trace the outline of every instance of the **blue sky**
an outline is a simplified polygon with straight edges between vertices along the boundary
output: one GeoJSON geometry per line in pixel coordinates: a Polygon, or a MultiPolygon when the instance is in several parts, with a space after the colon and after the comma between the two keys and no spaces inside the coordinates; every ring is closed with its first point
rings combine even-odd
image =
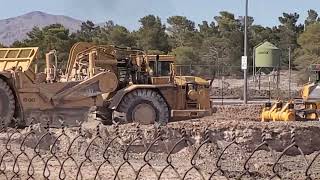
{"type": "MultiPolygon", "coordinates": [[[[185,16],[199,24],[203,20],[211,21],[214,16],[218,15],[218,11],[226,10],[231,12],[238,16],[243,15],[244,9],[244,4],[245,0],[1,0],[2,2],[0,8],[0,19],[3,19],[20,15],[32,11],[42,11],[53,14],[65,15],[82,20],[92,20],[95,22],[104,22],[107,20],[112,20],[116,23],[127,27],[131,30],[139,27],[138,19],[146,15],[151,14],[159,16],[165,22],[167,17],[174,15],[181,15],[185,16]]],[[[249,0],[250,4],[249,15],[255,17],[255,24],[261,24],[265,26],[273,26],[278,24],[278,18],[282,12],[298,12],[300,15],[300,22],[303,22],[307,14],[307,9],[314,9],[320,13],[320,0],[249,0]]]]}

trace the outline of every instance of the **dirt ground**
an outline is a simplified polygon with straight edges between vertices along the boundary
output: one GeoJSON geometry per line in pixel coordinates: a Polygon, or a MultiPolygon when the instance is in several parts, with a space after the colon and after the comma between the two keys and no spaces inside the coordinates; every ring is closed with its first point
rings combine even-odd
{"type": "MultiPolygon", "coordinates": [[[[25,179],[29,178],[38,179],[96,179],[114,179],[116,173],[119,179],[210,179],[233,179],[268,179],[276,174],[283,179],[306,179],[305,173],[309,164],[320,151],[320,122],[271,122],[265,123],[259,122],[259,113],[262,107],[256,106],[231,105],[217,107],[218,111],[210,117],[186,121],[174,122],[159,130],[152,126],[138,126],[134,124],[121,125],[117,127],[113,126],[100,126],[97,134],[97,122],[84,123],[81,131],[84,136],[79,136],[79,128],[52,129],[47,133],[46,129],[34,127],[34,134],[28,129],[16,131],[12,129],[0,133],[0,179],[25,179]],[[264,145],[249,159],[250,155],[262,142],[262,136],[271,149],[264,145]],[[296,144],[287,151],[277,164],[275,160],[280,157],[281,152],[292,143],[296,144]],[[296,147],[301,148],[304,155],[300,154],[296,147]],[[199,148],[205,140],[209,141],[199,148]],[[159,141],[154,141],[160,135],[159,141]],[[275,172],[271,169],[275,166],[275,172]],[[294,130],[294,137],[291,131],[294,130]],[[244,167],[247,160],[248,164],[244,167]]],[[[317,158],[308,171],[312,178],[320,179],[320,160],[317,158]]]]}

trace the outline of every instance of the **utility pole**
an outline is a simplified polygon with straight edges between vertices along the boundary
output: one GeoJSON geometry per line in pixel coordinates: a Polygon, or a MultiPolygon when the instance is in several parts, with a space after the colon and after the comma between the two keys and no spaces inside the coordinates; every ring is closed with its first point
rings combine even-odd
{"type": "MultiPolygon", "coordinates": [[[[248,0],[246,0],[245,15],[245,19],[244,26],[245,24],[244,36],[244,56],[247,57],[247,51],[248,53],[247,47],[248,49],[247,45],[248,47],[247,35],[248,27],[247,23],[248,19],[248,0]]],[[[247,96],[247,68],[246,68],[242,71],[244,71],[244,90],[243,94],[244,100],[244,104],[247,104],[248,103],[247,96]]]]}
{"type": "Polygon", "coordinates": [[[291,99],[291,47],[289,47],[289,87],[288,85],[289,91],[289,99],[291,99]]]}

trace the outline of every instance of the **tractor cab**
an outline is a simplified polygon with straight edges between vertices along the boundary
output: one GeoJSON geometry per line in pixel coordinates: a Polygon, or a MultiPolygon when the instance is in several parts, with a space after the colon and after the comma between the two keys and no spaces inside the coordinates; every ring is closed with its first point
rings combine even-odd
{"type": "Polygon", "coordinates": [[[301,91],[301,95],[304,101],[310,103],[319,103],[320,101],[320,88],[319,84],[320,80],[320,64],[312,64],[311,66],[310,64],[309,71],[312,73],[309,79],[309,83],[308,83],[302,87],[304,88],[301,91]],[[314,80],[310,82],[311,79],[315,79],[314,80]]]}
{"type": "Polygon", "coordinates": [[[148,58],[149,66],[155,76],[170,76],[170,75],[171,69],[170,71],[171,65],[175,63],[175,57],[171,55],[148,55],[148,58]]]}
{"type": "Polygon", "coordinates": [[[316,82],[319,82],[320,80],[320,64],[311,64],[309,68],[309,71],[313,73],[313,76],[316,76],[315,79],[316,82]]]}

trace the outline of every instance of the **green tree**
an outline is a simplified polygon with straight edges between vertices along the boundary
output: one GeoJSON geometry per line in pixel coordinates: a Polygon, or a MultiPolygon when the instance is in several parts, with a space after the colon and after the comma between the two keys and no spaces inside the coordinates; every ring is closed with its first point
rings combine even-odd
{"type": "Polygon", "coordinates": [[[304,69],[313,63],[320,63],[320,23],[315,23],[309,25],[304,32],[300,35],[298,39],[298,43],[300,46],[296,53],[298,53],[299,56],[296,58],[295,63],[299,69],[304,69]]]}
{"type": "Polygon", "coordinates": [[[241,27],[241,21],[239,19],[235,19],[234,13],[233,15],[232,13],[225,11],[219,12],[220,16],[216,16],[213,18],[217,21],[218,25],[219,32],[223,34],[221,35],[224,35],[230,32],[239,31],[241,27]]]}
{"type": "Polygon", "coordinates": [[[131,33],[124,27],[119,25],[116,25],[109,29],[108,35],[109,34],[108,42],[115,45],[119,46],[132,47],[136,46],[136,42],[135,39],[131,33]]]}
{"type": "Polygon", "coordinates": [[[49,51],[54,49],[58,51],[59,67],[61,68],[65,67],[65,65],[68,59],[69,50],[73,44],[73,42],[70,36],[69,30],[63,27],[63,25],[59,24],[52,24],[41,29],[37,27],[34,27],[32,31],[28,33],[27,34],[27,39],[26,39],[21,42],[17,41],[12,45],[15,47],[39,47],[40,53],[40,59],[42,59],[42,64],[44,64],[44,60],[45,54],[49,51]]]}
{"type": "Polygon", "coordinates": [[[96,34],[93,41],[98,44],[102,44],[107,45],[105,44],[110,44],[118,46],[124,46],[129,47],[136,46],[136,41],[133,35],[128,29],[123,26],[114,24],[113,21],[107,21],[104,26],[99,28],[99,32],[96,32],[96,34]]]}
{"type": "Polygon", "coordinates": [[[283,13],[283,16],[278,18],[281,24],[281,25],[278,26],[278,32],[277,34],[279,38],[279,43],[277,44],[278,46],[281,50],[281,64],[286,67],[288,63],[288,52],[289,46],[293,51],[298,47],[297,40],[297,39],[299,35],[303,30],[303,26],[301,25],[297,25],[298,20],[299,18],[299,14],[295,13],[283,13]]]}
{"type": "Polygon", "coordinates": [[[0,48],[1,48],[5,47],[1,42],[0,44],[0,48]]]}
{"type": "Polygon", "coordinates": [[[101,33],[101,29],[100,27],[95,25],[93,22],[88,20],[88,21],[82,23],[80,30],[73,34],[73,39],[74,37],[75,41],[81,42],[80,41],[88,42],[92,42],[99,43],[100,40],[99,36],[101,33]]]}
{"type": "Polygon", "coordinates": [[[177,64],[199,64],[200,60],[199,56],[198,51],[191,47],[186,47],[182,46],[175,49],[174,48],[172,53],[176,56],[177,64]]]}
{"type": "Polygon", "coordinates": [[[211,37],[205,39],[202,45],[201,51],[202,63],[207,64],[213,64],[216,66],[226,66],[231,65],[230,59],[231,59],[230,55],[231,53],[231,49],[227,47],[231,46],[230,45],[230,40],[223,38],[215,37],[211,37]]]}
{"type": "Polygon", "coordinates": [[[309,10],[308,11],[308,16],[305,21],[305,26],[307,26],[311,24],[313,24],[320,21],[320,18],[318,18],[318,14],[315,10],[311,9],[309,10]]]}
{"type": "Polygon", "coordinates": [[[177,63],[176,70],[176,74],[179,75],[190,75],[201,76],[205,75],[209,73],[211,75],[210,67],[205,65],[204,66],[200,66],[198,65],[203,65],[201,59],[201,55],[199,50],[192,47],[182,46],[174,49],[173,50],[172,55],[173,53],[176,57],[177,63]]]}
{"type": "Polygon", "coordinates": [[[219,33],[219,37],[226,39],[228,42],[227,48],[229,48],[230,49],[229,60],[230,65],[239,66],[238,70],[240,70],[240,59],[243,53],[243,28],[241,23],[241,19],[235,19],[234,14],[225,11],[221,11],[219,16],[214,17],[214,18],[217,22],[217,26],[219,33]]]}
{"type": "Polygon", "coordinates": [[[209,23],[207,21],[203,21],[202,24],[198,24],[200,34],[202,37],[203,38],[214,37],[218,36],[219,32],[218,33],[218,29],[215,23],[216,22],[211,22],[209,26],[209,23]]]}
{"type": "Polygon", "coordinates": [[[279,25],[281,26],[291,30],[297,32],[299,27],[296,25],[298,24],[296,24],[299,18],[299,14],[297,13],[283,13],[283,16],[278,18],[280,22],[283,25],[279,25]]]}
{"type": "Polygon", "coordinates": [[[158,50],[164,52],[169,52],[170,48],[168,41],[168,36],[165,31],[166,29],[165,25],[162,24],[160,18],[153,15],[149,15],[140,19],[139,21],[141,25],[140,29],[136,32],[135,31],[135,36],[137,40],[137,46],[145,50],[158,50]]]}
{"type": "Polygon", "coordinates": [[[179,47],[182,46],[199,47],[201,44],[201,39],[200,34],[196,31],[195,27],[195,23],[192,21],[183,16],[172,16],[167,19],[167,24],[168,22],[169,26],[167,30],[170,36],[170,41],[173,48],[179,47]]]}
{"type": "Polygon", "coordinates": [[[249,30],[249,44],[253,47],[265,41],[268,41],[274,44],[279,44],[280,39],[277,35],[277,28],[274,28],[264,27],[260,25],[252,25],[249,30]]]}
{"type": "Polygon", "coordinates": [[[298,44],[301,46],[295,51],[295,55],[296,57],[294,63],[298,69],[301,73],[301,79],[305,82],[307,79],[309,70],[308,72],[307,68],[311,65],[309,64],[319,64],[320,62],[320,24],[319,22],[306,26],[306,30],[300,35],[298,39],[298,44]]]}
{"type": "Polygon", "coordinates": [[[14,41],[12,45],[10,46],[13,47],[18,47],[16,48],[21,47],[26,47],[26,44],[22,41],[14,41]]]}
{"type": "MultiPolygon", "coordinates": [[[[108,20],[103,27],[96,27],[96,30],[93,30],[92,34],[93,38],[88,40],[89,42],[93,42],[97,44],[101,44],[103,45],[110,44],[110,32],[115,26],[113,22],[114,21],[108,20]]],[[[78,31],[78,37],[80,33],[81,35],[81,31],[78,31]]],[[[113,44],[112,42],[111,44],[113,44]]]]}

